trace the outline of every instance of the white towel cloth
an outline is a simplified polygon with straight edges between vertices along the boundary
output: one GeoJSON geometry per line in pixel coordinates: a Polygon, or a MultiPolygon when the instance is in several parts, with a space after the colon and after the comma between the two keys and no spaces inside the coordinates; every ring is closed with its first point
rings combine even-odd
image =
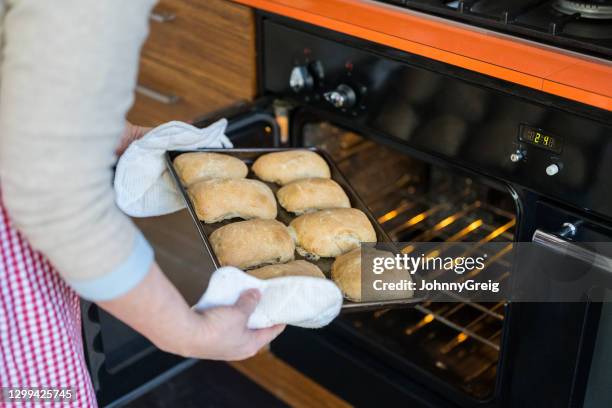
{"type": "Polygon", "coordinates": [[[179,210],[185,207],[184,201],[178,191],[166,167],[164,156],[167,150],[191,150],[202,147],[213,148],[222,148],[233,147],[231,143],[224,133],[227,126],[227,120],[223,119],[203,129],[199,129],[186,123],[175,121],[169,122],[153,129],[141,139],[133,142],[121,157],[117,165],[114,182],[116,202],[120,209],[130,216],[137,217],[147,217],[168,214],[179,210]]]}
{"type": "MultiPolygon", "coordinates": [[[[143,138],[132,143],[121,157],[117,165],[114,183],[117,204],[126,214],[136,217],[156,216],[171,213],[184,208],[184,202],[167,169],[164,156],[167,150],[191,150],[202,147],[215,148],[233,147],[231,143],[224,133],[228,122],[223,119],[206,128],[200,129],[182,122],[169,122],[150,131],[143,138]]],[[[288,324],[308,328],[318,328],[327,325],[339,314],[343,299],[340,291],[334,283],[328,280],[310,277],[284,277],[265,280],[260,280],[234,267],[223,267],[213,273],[208,288],[195,307],[198,311],[213,307],[233,305],[244,290],[257,288],[263,296],[248,321],[248,327],[254,329],[269,327],[278,324],[288,324]]]]}
{"type": "Polygon", "coordinates": [[[195,310],[204,310],[212,307],[234,305],[242,292],[248,289],[257,288],[261,293],[261,299],[248,321],[248,327],[252,329],[266,328],[278,324],[287,324],[307,328],[319,328],[328,324],[339,314],[343,300],[341,292],[333,282],[325,279],[303,276],[294,276],[260,280],[234,267],[222,267],[213,273],[206,291],[195,306],[195,310]]]}

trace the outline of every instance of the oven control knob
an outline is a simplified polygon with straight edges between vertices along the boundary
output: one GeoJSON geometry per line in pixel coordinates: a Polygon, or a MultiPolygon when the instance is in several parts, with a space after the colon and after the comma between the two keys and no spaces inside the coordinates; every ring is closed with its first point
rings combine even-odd
{"type": "Polygon", "coordinates": [[[546,174],[549,176],[553,176],[559,173],[560,169],[559,165],[554,163],[546,167],[546,174]]]}
{"type": "Polygon", "coordinates": [[[525,153],[521,149],[517,149],[515,152],[510,155],[510,160],[515,163],[520,161],[521,160],[525,157],[525,153]]]}
{"type": "Polygon", "coordinates": [[[354,106],[357,100],[357,96],[354,90],[349,86],[345,84],[340,84],[335,90],[328,92],[324,94],[324,98],[335,107],[341,109],[345,109],[350,108],[354,106]]]}
{"type": "Polygon", "coordinates": [[[292,90],[297,93],[304,91],[308,91],[313,89],[314,85],[314,79],[306,66],[297,66],[292,69],[290,77],[289,84],[292,90]]]}

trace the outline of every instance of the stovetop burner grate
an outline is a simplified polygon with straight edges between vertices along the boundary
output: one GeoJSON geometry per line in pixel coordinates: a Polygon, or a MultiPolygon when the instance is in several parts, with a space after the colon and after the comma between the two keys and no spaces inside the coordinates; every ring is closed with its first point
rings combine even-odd
{"type": "Polygon", "coordinates": [[[612,0],[573,1],[569,0],[456,0],[452,1],[442,0],[378,0],[380,1],[463,22],[468,24],[491,29],[567,49],[605,58],[612,58],[612,0]]]}
{"type": "Polygon", "coordinates": [[[581,18],[592,19],[612,19],[612,4],[604,1],[582,1],[560,0],[556,0],[552,5],[553,8],[562,13],[569,15],[579,14],[581,18]]]}

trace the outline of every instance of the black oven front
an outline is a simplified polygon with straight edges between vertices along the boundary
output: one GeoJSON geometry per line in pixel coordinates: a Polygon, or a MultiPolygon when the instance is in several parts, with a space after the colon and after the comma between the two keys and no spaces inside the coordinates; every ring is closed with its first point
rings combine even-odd
{"type": "MultiPolygon", "coordinates": [[[[329,151],[392,238],[397,241],[508,243],[501,252],[516,242],[535,242],[553,255],[567,252],[573,242],[612,242],[612,196],[607,175],[612,173],[612,114],[453,67],[328,31],[272,16],[262,15],[259,24],[261,93],[290,102],[290,142],[297,146],[317,145],[329,151]]],[[[612,262],[608,256],[600,254],[601,288],[575,289],[579,302],[423,303],[409,309],[385,310],[343,316],[329,328],[314,332],[292,328],[272,346],[277,354],[358,406],[388,405],[400,402],[417,406],[610,407],[612,394],[605,385],[612,371],[609,330],[610,308],[600,292],[609,290],[612,262]]],[[[506,278],[519,282],[535,271],[507,258],[509,252],[495,255],[497,264],[509,266],[506,278]]]]}
{"type": "MultiPolygon", "coordinates": [[[[540,242],[552,252],[575,241],[612,242],[612,196],[607,175],[612,174],[612,114],[570,102],[475,73],[262,12],[258,16],[259,100],[252,106],[222,115],[232,118],[230,133],[238,146],[284,145],[321,147],[330,153],[392,238],[402,241],[501,243],[505,249],[515,242],[540,242]]],[[[444,303],[427,301],[411,308],[347,314],[324,330],[310,331],[291,328],[272,345],[273,352],[356,406],[386,406],[400,403],[432,407],[527,407],[612,406],[612,394],[607,383],[612,373],[612,308],[599,300],[612,298],[605,284],[592,300],[590,291],[585,291],[581,302],[564,303],[488,302],[444,303]]],[[[172,374],[191,363],[156,351],[150,344],[89,304],[84,314],[88,359],[102,404],[119,404],[172,374]]],[[[178,257],[175,281],[186,283],[192,299],[205,283],[196,270],[190,278],[183,275],[178,257]]],[[[494,256],[498,264],[509,268],[503,279],[520,279],[522,271],[512,267],[505,250],[494,256]]],[[[612,275],[603,262],[602,273],[612,275]]]]}

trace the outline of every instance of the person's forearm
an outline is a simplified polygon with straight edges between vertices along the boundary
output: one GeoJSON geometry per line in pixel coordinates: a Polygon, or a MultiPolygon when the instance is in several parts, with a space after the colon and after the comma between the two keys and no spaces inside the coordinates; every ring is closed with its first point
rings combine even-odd
{"type": "Polygon", "coordinates": [[[199,330],[200,325],[194,323],[197,317],[177,290],[161,271],[158,265],[154,263],[147,275],[140,284],[126,294],[110,301],[96,302],[99,306],[137,331],[152,341],[158,347],[163,350],[186,356],[191,354],[189,343],[189,338],[201,338],[201,333],[190,333],[194,330],[199,330]],[[182,338],[177,343],[177,336],[182,338]]]}
{"type": "Polygon", "coordinates": [[[264,329],[252,330],[247,329],[247,321],[259,301],[260,296],[257,290],[244,291],[234,306],[212,308],[201,314],[190,309],[183,298],[155,263],[145,278],[133,289],[126,294],[109,301],[97,302],[99,306],[136,330],[153,342],[158,348],[181,356],[220,360],[239,360],[252,356],[262,347],[282,332],[285,326],[279,325],[264,329]]]}

